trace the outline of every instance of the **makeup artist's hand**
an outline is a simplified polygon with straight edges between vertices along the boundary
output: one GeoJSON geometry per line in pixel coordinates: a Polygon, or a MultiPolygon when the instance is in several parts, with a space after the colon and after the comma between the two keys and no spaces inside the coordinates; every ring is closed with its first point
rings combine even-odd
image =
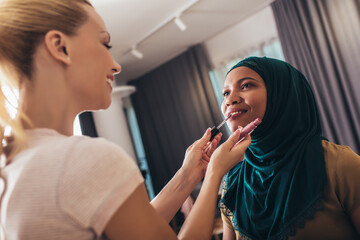
{"type": "Polygon", "coordinates": [[[208,168],[209,171],[213,171],[222,176],[226,174],[229,170],[244,159],[244,153],[251,143],[251,139],[248,134],[242,142],[238,143],[240,137],[240,133],[242,129],[241,127],[231,135],[227,141],[223,143],[220,147],[216,149],[214,153],[212,154],[208,168]]]}
{"type": "MultiPolygon", "coordinates": [[[[206,143],[206,144],[202,149],[202,154],[203,152],[202,159],[203,161],[209,162],[210,160],[211,155],[212,155],[219,143],[221,139],[222,135],[221,131],[220,133],[217,134],[211,142],[210,141],[206,143]]],[[[192,146],[188,147],[190,148],[192,146]]],[[[187,149],[189,150],[191,149],[187,149]]]]}
{"type": "Polygon", "coordinates": [[[211,133],[209,128],[205,133],[202,138],[196,141],[191,145],[190,145],[186,151],[185,158],[181,169],[188,171],[186,172],[193,174],[197,177],[199,182],[204,176],[211,156],[212,155],[221,139],[222,134],[220,133],[210,142],[211,133]]]}
{"type": "Polygon", "coordinates": [[[210,129],[208,129],[202,138],[194,142],[187,150],[185,155],[185,159],[182,166],[170,181],[151,202],[152,205],[159,215],[161,216],[169,223],[189,195],[204,176],[209,160],[220,140],[221,135],[215,137],[211,143],[208,143],[211,136],[210,129]]]}

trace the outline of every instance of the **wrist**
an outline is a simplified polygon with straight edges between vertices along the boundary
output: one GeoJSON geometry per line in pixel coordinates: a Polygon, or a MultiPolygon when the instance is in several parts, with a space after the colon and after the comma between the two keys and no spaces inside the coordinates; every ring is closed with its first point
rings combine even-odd
{"type": "Polygon", "coordinates": [[[182,185],[193,188],[199,183],[202,178],[198,173],[197,171],[192,168],[187,168],[184,166],[182,166],[179,170],[175,175],[176,176],[177,174],[180,182],[181,182],[181,186],[182,185]]]}
{"type": "Polygon", "coordinates": [[[225,174],[226,173],[223,173],[217,168],[211,164],[209,164],[207,169],[206,171],[205,178],[210,178],[216,180],[221,180],[225,174]]]}

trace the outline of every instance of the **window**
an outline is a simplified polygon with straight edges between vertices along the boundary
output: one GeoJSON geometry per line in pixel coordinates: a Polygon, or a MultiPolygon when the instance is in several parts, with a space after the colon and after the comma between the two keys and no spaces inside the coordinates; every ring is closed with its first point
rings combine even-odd
{"type": "Polygon", "coordinates": [[[131,102],[129,98],[124,98],[123,101],[124,106],[130,132],[132,137],[133,143],[136,153],[140,170],[144,177],[145,183],[148,193],[150,200],[154,198],[155,196],[153,188],[151,179],[150,172],[147,161],[145,152],[142,141],[140,132],[137,121],[135,112],[131,104],[131,102]]]}
{"type": "Polygon", "coordinates": [[[77,115],[74,121],[73,128],[73,135],[76,136],[81,136],[82,134],[81,126],[80,123],[79,116],[77,115]]]}

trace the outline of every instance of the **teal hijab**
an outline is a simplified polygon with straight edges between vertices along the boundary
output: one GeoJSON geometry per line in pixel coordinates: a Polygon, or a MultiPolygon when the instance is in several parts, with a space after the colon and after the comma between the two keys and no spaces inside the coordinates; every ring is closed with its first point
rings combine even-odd
{"type": "Polygon", "coordinates": [[[316,102],[312,90],[303,74],[286,62],[269,58],[250,57],[241,61],[231,68],[229,72],[235,68],[242,66],[248,67],[257,72],[265,82],[267,93],[267,105],[265,114],[261,124],[251,135],[252,140],[251,144],[245,153],[245,159],[228,172],[224,179],[224,185],[225,193],[219,204],[219,208],[224,208],[226,215],[232,216],[234,228],[242,235],[252,239],[285,239],[294,234],[296,228],[303,227],[306,219],[312,218],[315,212],[322,207],[322,197],[325,181],[325,171],[320,120],[316,102]]]}

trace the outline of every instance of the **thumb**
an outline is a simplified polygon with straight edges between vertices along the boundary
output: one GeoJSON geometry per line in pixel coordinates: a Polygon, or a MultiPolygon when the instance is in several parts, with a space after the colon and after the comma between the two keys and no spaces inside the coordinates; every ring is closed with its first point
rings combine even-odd
{"type": "Polygon", "coordinates": [[[233,148],[238,141],[240,136],[241,130],[239,127],[237,130],[233,132],[229,138],[222,144],[222,147],[228,150],[229,151],[233,148]]]}
{"type": "Polygon", "coordinates": [[[200,147],[200,148],[204,147],[207,142],[209,142],[211,136],[211,132],[210,128],[208,128],[202,137],[203,138],[201,138],[194,143],[194,147],[200,147]]]}
{"type": "Polygon", "coordinates": [[[240,142],[235,143],[235,144],[231,149],[231,151],[236,151],[236,152],[238,151],[244,153],[249,146],[250,146],[251,142],[251,137],[249,134],[240,142]]]}

